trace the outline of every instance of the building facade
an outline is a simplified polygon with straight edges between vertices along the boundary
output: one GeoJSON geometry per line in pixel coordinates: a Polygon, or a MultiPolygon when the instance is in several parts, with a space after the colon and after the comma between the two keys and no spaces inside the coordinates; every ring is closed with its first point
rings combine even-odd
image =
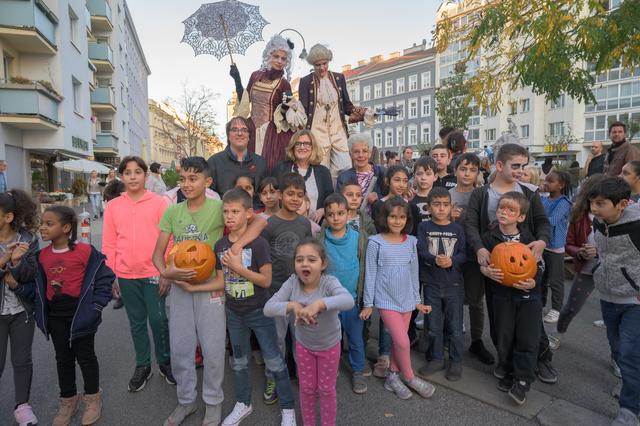
{"type": "Polygon", "coordinates": [[[348,65],[343,68],[351,100],[356,104],[378,111],[385,108],[397,107],[398,116],[379,116],[373,128],[367,129],[362,122],[352,127],[352,131],[370,131],[375,145],[382,151],[400,151],[405,147],[419,148],[430,145],[436,140],[435,97],[436,74],[435,69],[436,58],[435,49],[428,49],[425,40],[420,45],[416,45],[401,52],[393,52],[387,60],[380,55],[359,62],[355,68],[348,65]]]}
{"type": "MultiPolygon", "coordinates": [[[[598,103],[586,105],[562,94],[559,99],[548,101],[544,96],[536,95],[527,86],[505,96],[499,111],[481,111],[476,106],[467,126],[469,148],[477,150],[492,145],[511,126],[515,126],[521,141],[536,158],[553,155],[569,160],[578,160],[581,164],[586,160],[591,144],[595,141],[608,142],[608,125],[618,120],[628,123],[640,122],[640,70],[631,71],[614,68],[599,76],[594,75],[596,83],[592,91],[598,103]],[[562,140],[570,143],[558,145],[562,140]]],[[[454,20],[453,25],[462,27],[488,4],[488,0],[468,0],[456,2],[443,2],[437,14],[436,25],[446,15],[454,20]]],[[[440,84],[452,74],[454,65],[467,57],[463,44],[453,41],[444,52],[437,55],[437,80],[440,84]]],[[[472,74],[482,63],[482,56],[466,61],[466,72],[472,74]]],[[[621,0],[608,0],[610,10],[620,6],[621,0]]]]}
{"type": "MultiPolygon", "coordinates": [[[[52,164],[57,161],[78,158],[95,158],[100,161],[102,153],[113,153],[122,131],[113,122],[114,115],[120,122],[129,120],[126,115],[117,116],[122,102],[111,85],[114,80],[127,82],[126,72],[116,72],[119,58],[114,56],[111,43],[119,37],[126,38],[114,17],[111,4],[125,11],[123,0],[0,0],[0,151],[0,158],[8,162],[7,178],[9,186],[38,191],[52,191],[70,187],[70,175],[55,169],[52,164]],[[111,120],[112,127],[101,124],[111,120]]],[[[143,102],[146,106],[146,73],[137,77],[144,86],[143,102]]]]}

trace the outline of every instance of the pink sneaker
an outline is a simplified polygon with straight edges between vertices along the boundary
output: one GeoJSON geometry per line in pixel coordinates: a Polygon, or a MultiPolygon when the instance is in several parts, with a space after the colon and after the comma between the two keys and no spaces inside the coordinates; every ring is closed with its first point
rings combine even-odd
{"type": "Polygon", "coordinates": [[[32,426],[37,425],[38,421],[36,417],[33,412],[32,407],[27,403],[25,403],[20,405],[15,409],[14,414],[15,419],[19,426],[32,426]]]}

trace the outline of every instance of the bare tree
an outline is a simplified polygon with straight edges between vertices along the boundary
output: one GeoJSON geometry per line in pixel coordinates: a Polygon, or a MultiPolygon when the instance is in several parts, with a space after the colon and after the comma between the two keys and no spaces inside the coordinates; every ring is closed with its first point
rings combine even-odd
{"type": "Polygon", "coordinates": [[[162,119],[162,133],[175,145],[177,156],[181,158],[198,155],[205,155],[208,151],[207,146],[215,139],[216,113],[213,106],[213,102],[217,96],[209,89],[203,86],[196,88],[190,87],[187,82],[182,82],[182,96],[177,100],[167,98],[164,102],[172,121],[162,119]]]}

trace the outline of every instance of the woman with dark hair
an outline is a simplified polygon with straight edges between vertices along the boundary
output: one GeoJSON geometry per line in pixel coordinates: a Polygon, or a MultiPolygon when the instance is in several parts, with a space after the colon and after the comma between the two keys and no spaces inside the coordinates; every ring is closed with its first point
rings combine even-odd
{"type": "Polygon", "coordinates": [[[279,179],[283,175],[290,172],[297,173],[304,177],[305,181],[306,192],[310,201],[309,219],[319,223],[324,215],[324,199],[333,192],[333,185],[330,172],[328,168],[320,164],[321,160],[317,144],[313,135],[310,130],[300,130],[293,135],[286,149],[287,160],[280,162],[275,168],[273,172],[273,176],[279,179]]]}
{"type": "Polygon", "coordinates": [[[458,131],[453,131],[446,136],[446,146],[451,154],[451,158],[450,167],[455,170],[457,160],[467,149],[467,142],[462,132],[458,131]]]}
{"type": "Polygon", "coordinates": [[[390,151],[386,151],[385,153],[386,165],[387,169],[392,166],[397,165],[399,161],[397,152],[390,151]]]}

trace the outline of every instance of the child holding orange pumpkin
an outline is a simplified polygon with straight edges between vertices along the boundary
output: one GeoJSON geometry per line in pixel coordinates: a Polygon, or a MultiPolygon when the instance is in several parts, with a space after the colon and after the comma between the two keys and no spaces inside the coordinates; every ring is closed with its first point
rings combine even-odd
{"type": "MultiPolygon", "coordinates": [[[[504,377],[499,380],[498,389],[507,393],[519,405],[524,404],[530,385],[535,379],[535,373],[540,335],[541,307],[540,287],[534,278],[523,279],[509,286],[502,283],[506,273],[518,274],[526,272],[513,268],[511,263],[507,259],[503,262],[480,267],[482,274],[489,278],[492,289],[494,316],[497,336],[498,366],[504,373],[504,377]]],[[[505,193],[500,197],[496,213],[497,225],[486,232],[483,236],[484,247],[491,252],[498,244],[507,241],[517,241],[527,245],[535,239],[525,227],[519,229],[518,224],[524,223],[530,203],[523,194],[514,191],[505,193]]],[[[517,257],[521,255],[514,249],[511,255],[520,264],[517,257]]],[[[539,271],[535,278],[541,277],[539,271]]]]}
{"type": "MultiPolygon", "coordinates": [[[[178,404],[167,420],[164,426],[173,426],[181,424],[183,420],[197,410],[197,379],[194,355],[198,340],[201,346],[204,361],[203,378],[203,399],[206,405],[206,411],[202,424],[220,424],[223,397],[222,382],[224,374],[225,346],[219,343],[225,339],[225,313],[223,284],[213,276],[203,284],[187,283],[195,278],[197,269],[177,268],[171,257],[167,266],[164,257],[170,238],[176,243],[189,240],[204,242],[213,249],[215,243],[222,237],[224,226],[222,201],[206,198],[206,189],[213,183],[206,161],[201,157],[189,157],[181,160],[180,187],[186,198],[186,202],[168,206],[159,223],[160,231],[153,254],[153,263],[163,278],[174,283],[168,296],[171,364],[177,386],[178,404]]],[[[206,263],[206,256],[195,250],[193,256],[202,256],[194,263],[206,263]]],[[[246,241],[250,241],[259,234],[249,230],[246,234],[246,241]]],[[[243,241],[237,243],[243,247],[243,241]]]]}

